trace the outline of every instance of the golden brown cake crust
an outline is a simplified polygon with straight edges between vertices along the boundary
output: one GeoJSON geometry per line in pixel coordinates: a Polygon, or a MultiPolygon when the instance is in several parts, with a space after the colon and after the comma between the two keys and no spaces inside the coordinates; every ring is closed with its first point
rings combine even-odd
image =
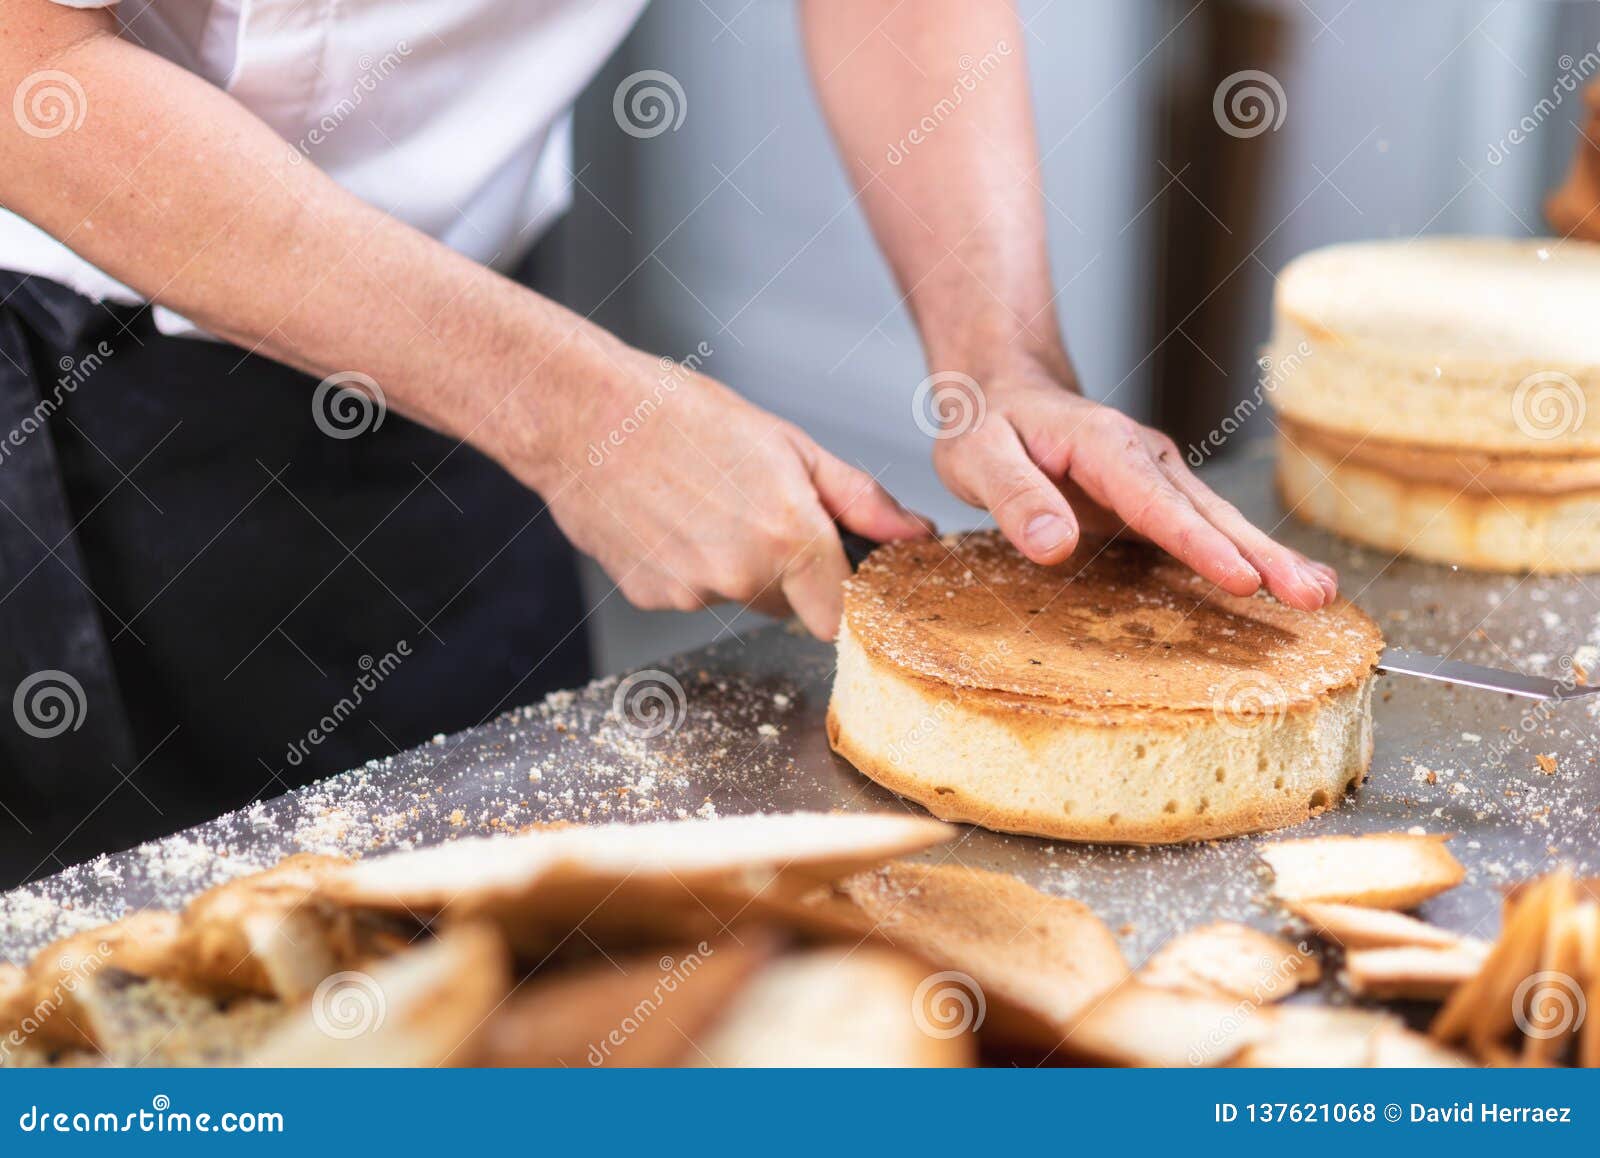
{"type": "Polygon", "coordinates": [[[1504,495],[1564,495],[1600,491],[1600,454],[1538,454],[1520,455],[1428,446],[1416,443],[1350,435],[1281,415],[1277,423],[1284,438],[1299,447],[1314,450],[1352,467],[1371,469],[1401,480],[1458,487],[1473,493],[1504,495]]]}
{"type": "Polygon", "coordinates": [[[1286,712],[1369,678],[1382,646],[1381,632],[1364,613],[1343,599],[1318,614],[1300,613],[1264,595],[1237,597],[1223,592],[1168,555],[1139,543],[1084,543],[1067,565],[1043,568],[1026,560],[996,532],[984,532],[956,540],[902,542],[875,550],[845,587],[845,613],[850,631],[870,656],[910,677],[1016,703],[1018,696],[1049,712],[1116,721],[1191,712],[1212,713],[1228,682],[1245,674],[1283,700],[1260,708],[1286,712]]]}
{"type": "Polygon", "coordinates": [[[1404,451],[1369,459],[1334,450],[1320,429],[1311,431],[1303,424],[1283,424],[1279,437],[1276,485],[1281,505],[1295,517],[1358,542],[1415,558],[1493,572],[1559,574],[1600,569],[1600,487],[1564,486],[1574,475],[1540,469],[1540,463],[1517,463],[1518,484],[1545,474],[1542,485],[1509,485],[1499,476],[1492,492],[1456,479],[1445,481],[1421,477],[1428,460],[1404,451]]]}

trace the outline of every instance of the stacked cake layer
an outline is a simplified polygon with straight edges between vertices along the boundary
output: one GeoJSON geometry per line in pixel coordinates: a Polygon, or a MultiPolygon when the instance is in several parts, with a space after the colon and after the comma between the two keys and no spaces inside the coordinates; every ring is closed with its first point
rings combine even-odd
{"type": "Polygon", "coordinates": [[[1288,509],[1308,521],[1389,551],[1487,570],[1552,571],[1600,569],[1600,245],[1569,241],[1436,238],[1335,246],[1291,262],[1278,283],[1267,387],[1280,427],[1279,487],[1288,509]]]}

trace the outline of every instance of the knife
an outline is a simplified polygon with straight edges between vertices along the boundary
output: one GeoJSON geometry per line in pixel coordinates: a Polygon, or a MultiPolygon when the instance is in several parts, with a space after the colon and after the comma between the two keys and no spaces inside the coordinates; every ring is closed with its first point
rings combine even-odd
{"type": "MultiPolygon", "coordinates": [[[[1400,648],[1388,647],[1380,655],[1378,671],[1386,674],[1403,675],[1543,701],[1564,701],[1584,698],[1600,692],[1600,685],[1590,686],[1580,682],[1571,674],[1559,679],[1507,671],[1400,648]]],[[[841,530],[841,540],[852,567],[858,566],[879,544],[854,533],[841,530]]]]}
{"type": "Polygon", "coordinates": [[[1543,701],[1564,701],[1583,698],[1600,692],[1600,685],[1590,686],[1579,682],[1571,675],[1556,679],[1507,671],[1404,649],[1390,647],[1383,650],[1377,668],[1382,673],[1405,675],[1543,701]]]}

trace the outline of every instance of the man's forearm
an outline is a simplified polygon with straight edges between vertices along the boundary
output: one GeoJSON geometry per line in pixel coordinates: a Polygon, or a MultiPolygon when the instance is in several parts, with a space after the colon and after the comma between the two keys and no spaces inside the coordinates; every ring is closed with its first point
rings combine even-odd
{"type": "Polygon", "coordinates": [[[1020,24],[1007,0],[804,0],[803,21],[813,78],[849,171],[923,336],[930,361],[939,367],[983,367],[986,358],[1015,353],[1041,359],[1064,381],[1071,380],[1052,306],[1042,195],[1037,185],[1037,151],[1020,24]]]}
{"type": "Polygon", "coordinates": [[[933,447],[934,466],[956,495],[989,511],[1009,539],[1037,564],[1058,565],[1076,549],[1081,529],[1103,534],[1131,530],[1163,546],[1229,593],[1247,596],[1265,583],[1279,599],[1312,611],[1336,596],[1336,576],[1262,533],[1191,474],[1169,438],[1078,394],[1053,310],[1032,114],[1019,24],[1008,0],[805,0],[804,17],[812,67],[831,121],[876,233],[911,304],[932,369],[965,371],[979,381],[984,406],[956,408],[933,447]]]}
{"type": "Polygon", "coordinates": [[[0,125],[0,200],[120,280],[221,336],[318,375],[353,369],[372,376],[395,409],[461,439],[469,439],[527,475],[547,432],[528,420],[529,399],[581,388],[585,378],[606,373],[608,360],[624,356],[622,344],[562,308],[472,262],[345,192],[227,95],[159,58],[106,33],[70,37],[50,52],[51,5],[13,5],[0,16],[0,40],[16,35],[49,53],[31,57],[14,46],[0,51],[0,89],[11,92],[29,72],[51,67],[72,74],[87,96],[87,113],[78,129],[49,138],[30,136],[8,117],[0,125]],[[25,14],[39,16],[33,28],[16,29],[25,14]]]}

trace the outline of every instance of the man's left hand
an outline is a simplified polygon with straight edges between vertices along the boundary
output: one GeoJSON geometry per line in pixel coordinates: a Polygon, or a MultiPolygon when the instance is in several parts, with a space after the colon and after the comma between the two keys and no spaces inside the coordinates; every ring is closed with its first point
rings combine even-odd
{"type": "Polygon", "coordinates": [[[1249,595],[1263,585],[1287,605],[1316,611],[1336,597],[1335,571],[1273,540],[1195,476],[1170,438],[1107,406],[1090,401],[1038,361],[1024,357],[977,381],[983,395],[982,419],[970,428],[936,442],[934,463],[945,484],[965,502],[989,510],[1006,536],[1030,559],[1045,565],[1063,562],[1073,553],[1083,532],[1104,535],[1129,531],[1158,545],[1231,594],[1249,595]]]}

